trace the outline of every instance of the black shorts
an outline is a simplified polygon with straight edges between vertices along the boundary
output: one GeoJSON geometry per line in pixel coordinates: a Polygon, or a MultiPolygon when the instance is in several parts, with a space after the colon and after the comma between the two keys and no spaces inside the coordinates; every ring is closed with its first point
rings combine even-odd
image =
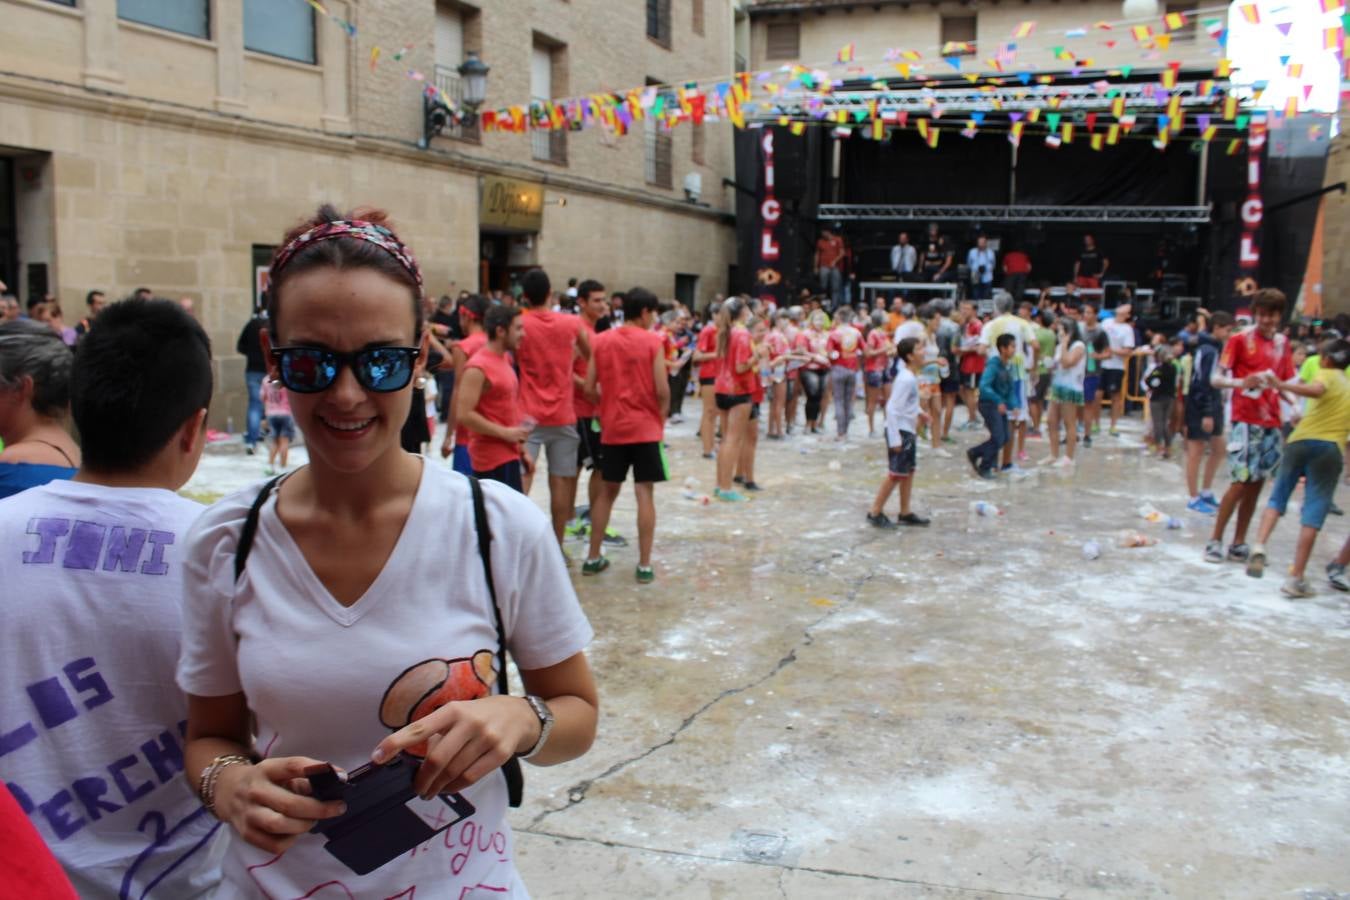
{"type": "Polygon", "coordinates": [[[1225,421],[1222,408],[1214,414],[1214,428],[1212,432],[1206,433],[1202,426],[1203,415],[1191,403],[1186,402],[1184,412],[1184,424],[1185,436],[1187,440],[1203,441],[1222,436],[1224,432],[1225,421]]]}
{"type": "Polygon", "coordinates": [[[915,472],[917,455],[915,433],[901,430],[899,434],[900,442],[898,446],[890,446],[889,441],[889,431],[887,435],[888,447],[888,471],[891,478],[899,479],[911,476],[915,472]]]}
{"type": "Polygon", "coordinates": [[[600,470],[604,481],[614,483],[623,483],[627,478],[631,466],[633,473],[633,480],[638,483],[664,482],[668,480],[669,472],[663,444],[659,442],[628,444],[604,444],[600,464],[600,470]]]}
{"type": "Polygon", "coordinates": [[[961,387],[962,381],[959,369],[959,364],[955,359],[948,358],[949,367],[947,376],[941,379],[940,384],[940,391],[944,394],[953,394],[958,393],[961,387]]]}
{"type": "Polygon", "coordinates": [[[966,388],[975,390],[979,389],[982,372],[974,372],[970,373],[962,373],[960,376],[960,385],[966,388]]]}
{"type": "Polygon", "coordinates": [[[1035,389],[1035,400],[1043,406],[1046,402],[1050,390],[1052,379],[1052,372],[1047,372],[1040,375],[1037,381],[1035,389]]]}
{"type": "Polygon", "coordinates": [[[520,460],[514,460],[489,471],[475,471],[474,476],[481,480],[493,480],[504,484],[519,492],[523,492],[522,465],[520,460]]]}
{"type": "Polygon", "coordinates": [[[699,385],[704,386],[710,386],[714,384],[716,380],[714,377],[710,377],[706,378],[700,377],[698,380],[699,385]]]}
{"type": "Polygon", "coordinates": [[[716,409],[723,411],[728,411],[737,406],[751,402],[751,398],[749,394],[741,394],[731,395],[719,393],[715,395],[716,409]]]}
{"type": "Polygon", "coordinates": [[[761,403],[752,403],[749,418],[752,420],[758,420],[760,416],[761,403]]]}
{"type": "Polygon", "coordinates": [[[1125,374],[1123,370],[1113,369],[1101,369],[1099,389],[1102,396],[1107,399],[1115,397],[1122,389],[1125,374]]]}
{"type": "Polygon", "coordinates": [[[577,421],[578,447],[578,472],[582,468],[593,470],[599,467],[602,457],[602,435],[598,417],[579,417],[577,421]]]}

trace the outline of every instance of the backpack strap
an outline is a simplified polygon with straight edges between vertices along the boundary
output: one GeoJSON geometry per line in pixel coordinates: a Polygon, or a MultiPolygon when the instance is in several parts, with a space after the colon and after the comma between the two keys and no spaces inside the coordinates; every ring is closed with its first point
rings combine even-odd
{"type": "MultiPolygon", "coordinates": [[[[483,491],[479,479],[471,475],[465,475],[469,482],[472,495],[474,520],[478,549],[493,610],[498,643],[497,654],[498,673],[497,686],[499,695],[506,696],[510,695],[507,671],[506,639],[500,607],[498,603],[490,557],[490,548],[492,537],[485,506],[483,491]]],[[[501,767],[507,783],[509,804],[513,808],[520,808],[523,798],[524,778],[519,759],[513,755],[501,767]]]]}
{"type": "Polygon", "coordinates": [[[250,508],[244,523],[236,550],[234,568],[236,582],[242,576],[257,530],[261,508],[281,480],[286,477],[283,473],[266,482],[255,499],[250,508]]]}

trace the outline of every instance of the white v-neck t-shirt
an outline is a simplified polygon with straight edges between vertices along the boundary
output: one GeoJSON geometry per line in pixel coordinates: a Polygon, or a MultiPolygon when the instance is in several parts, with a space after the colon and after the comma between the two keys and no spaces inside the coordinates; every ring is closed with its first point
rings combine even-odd
{"type": "MultiPolygon", "coordinates": [[[[495,692],[497,633],[475,533],[469,481],[427,460],[409,516],[387,563],[365,594],[349,607],[337,602],[315,575],[276,512],[275,496],[265,503],[243,577],[235,584],[234,555],[243,522],[259,488],[251,488],[220,501],[205,513],[187,537],[187,571],[191,588],[184,612],[183,654],[178,669],[178,685],[190,695],[220,696],[243,692],[257,720],[256,751],[267,757],[308,756],[351,770],[365,764],[380,740],[426,712],[428,702],[474,699],[495,692]]],[[[515,869],[504,776],[498,770],[463,792],[477,812],[427,843],[365,876],[357,876],[326,851],[322,835],[307,834],[278,859],[233,835],[223,866],[223,896],[300,897],[334,882],[359,900],[397,896],[523,898],[528,896],[515,869]]],[[[494,481],[482,482],[492,536],[491,563],[509,651],[521,669],[555,666],[584,649],[594,635],[579,605],[548,520],[526,497],[494,481]]]]}

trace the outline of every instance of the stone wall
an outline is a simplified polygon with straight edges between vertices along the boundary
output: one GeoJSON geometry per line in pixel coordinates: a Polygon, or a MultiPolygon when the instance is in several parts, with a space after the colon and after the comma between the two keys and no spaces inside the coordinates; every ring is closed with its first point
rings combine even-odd
{"type": "MultiPolygon", "coordinates": [[[[528,135],[487,134],[480,144],[443,138],[420,150],[421,103],[417,85],[404,74],[409,64],[431,70],[432,0],[369,0],[325,5],[358,21],[360,40],[351,43],[328,22],[319,21],[319,65],[307,67],[244,51],[238,4],[217,0],[214,39],[204,42],[117,20],[115,0],[87,0],[75,11],[41,0],[0,0],[0,12],[20,28],[0,30],[0,53],[10,74],[0,74],[0,152],[32,162],[33,181],[20,187],[31,211],[20,229],[45,237],[22,246],[20,263],[46,262],[68,319],[78,320],[86,291],[98,288],[117,298],[144,284],[163,296],[192,296],[215,349],[219,389],[210,420],[215,428],[244,421],[242,362],[234,343],[251,307],[254,245],[270,246],[321,202],[386,208],[422,262],[430,293],[477,285],[479,177],[489,173],[545,183],[548,199],[536,257],[562,287],[567,277],[597,277],[615,289],[641,283],[664,297],[673,296],[675,272],[699,276],[701,300],[726,288],[728,266],[735,260],[730,197],[720,186],[732,169],[729,125],[708,126],[705,165],[693,167],[688,127],[676,133],[673,190],[645,184],[641,133],[615,140],[590,131],[571,135],[568,166],[534,162],[528,135]],[[369,69],[367,40],[392,51],[409,33],[421,38],[408,60],[369,69]],[[694,167],[704,173],[706,208],[683,203],[679,180],[694,167]],[[134,62],[123,61],[130,47],[139,48],[134,62]]],[[[480,10],[483,58],[492,66],[488,104],[528,101],[529,49],[537,33],[567,45],[567,86],[575,93],[640,86],[647,76],[670,79],[729,70],[731,8],[727,0],[707,0],[705,36],[691,36],[688,2],[676,0],[673,48],[647,41],[640,5],[590,0],[502,0],[480,10]]]]}

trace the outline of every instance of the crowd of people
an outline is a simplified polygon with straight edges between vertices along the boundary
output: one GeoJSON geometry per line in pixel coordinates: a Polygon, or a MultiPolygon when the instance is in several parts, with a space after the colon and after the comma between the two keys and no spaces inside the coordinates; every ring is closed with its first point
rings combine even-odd
{"type": "MultiPolygon", "coordinates": [[[[584,651],[593,635],[567,574],[569,538],[586,540],[580,575],[597,578],[612,566],[605,549],[627,541],[610,523],[624,482],[634,482],[638,584],[656,580],[656,485],[670,477],[665,434],[687,395],[699,398],[698,443],[717,504],[740,505],[765,488],[755,474],[760,440],[873,441],[887,450],[877,489],[860,520],[877,529],[930,526],[914,501],[921,458],[950,459],[956,431],[982,429],[988,437],[965,451],[972,478],[990,481],[1027,474],[1035,442],[1048,450],[1038,466],[1069,477],[1085,447],[1117,436],[1134,400],[1149,416],[1148,452],[1168,459],[1177,434],[1185,443],[1186,508],[1215,520],[1204,559],[1241,562],[1257,578],[1268,564],[1267,543],[1300,483],[1305,494],[1286,596],[1310,596],[1306,568],[1340,481],[1350,420],[1350,345],[1337,330],[1284,328],[1285,297],[1273,289],[1254,294],[1249,326],[1225,312],[1198,315],[1176,334],[1142,329],[1127,301],[1108,311],[1069,292],[1028,301],[998,291],[986,316],[972,300],[914,305],[901,296],[864,308],[809,294],[790,306],[745,296],[718,297],[700,312],[636,286],[615,292],[591,278],[558,289],[540,268],[522,274],[517,294],[427,297],[418,264],[379,211],[344,214],[325,207],[285,236],[272,262],[266,306],[240,333],[250,404],[245,441],[250,451],[269,432],[269,480],[204,508],[178,495],[202,456],[213,386],[209,340],[184,304],[141,297],[93,308],[73,346],[43,317],[0,324],[0,570],[26,638],[5,655],[11,689],[0,696],[0,814],[17,809],[35,825],[65,871],[44,870],[50,896],[140,895],[194,896],[220,883],[232,895],[303,896],[334,882],[367,894],[452,893],[476,886],[511,895],[521,891],[505,809],[520,802],[519,758],[552,765],[585,754],[595,735],[599,701],[584,651]],[[366,873],[342,864],[344,850],[306,833],[349,814],[339,794],[316,788],[327,774],[362,782],[369,766],[407,769],[406,800],[433,804],[424,817],[437,832],[467,818],[475,826],[366,873]],[[1252,544],[1246,538],[1266,479],[1275,482],[1252,544]],[[508,695],[507,652],[518,666],[526,696],[508,695]],[[292,469],[289,443],[303,434],[308,463],[292,469]],[[524,496],[546,482],[548,516],[524,496]],[[1225,459],[1231,478],[1221,499],[1212,486],[1225,459]]],[[[1349,591],[1350,540],[1326,568],[1332,587],[1349,591]]]]}

